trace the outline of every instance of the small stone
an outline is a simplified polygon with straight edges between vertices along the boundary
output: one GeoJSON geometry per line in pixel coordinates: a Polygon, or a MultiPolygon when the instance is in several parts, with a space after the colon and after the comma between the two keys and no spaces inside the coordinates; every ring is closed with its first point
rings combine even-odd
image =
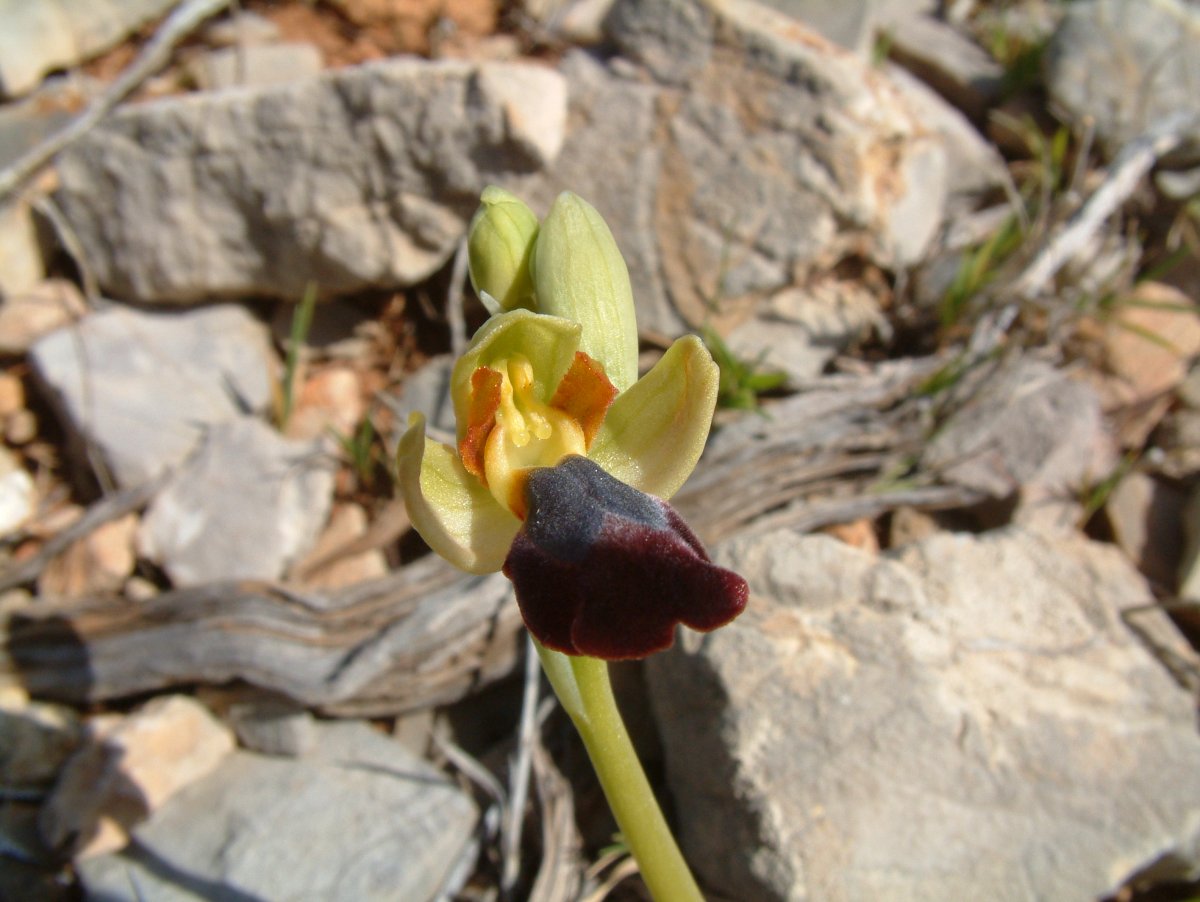
{"type": "Polygon", "coordinates": [[[120,486],[136,486],[181,463],[199,443],[208,427],[249,412],[265,411],[270,403],[276,363],[263,324],[241,306],[219,305],[177,313],[149,313],[118,306],[87,316],[73,326],[56,331],[37,342],[30,353],[36,376],[59,408],[66,425],[82,440],[89,441],[100,451],[120,486]]]}
{"type": "Polygon", "coordinates": [[[282,697],[261,697],[256,699],[231,705],[228,715],[241,746],[247,750],[274,756],[301,757],[311,752],[318,740],[319,732],[315,719],[306,709],[282,697]]]}
{"type": "Polygon", "coordinates": [[[285,84],[304,78],[315,76],[323,70],[323,62],[319,49],[309,44],[303,43],[253,44],[224,48],[212,51],[189,61],[187,69],[201,90],[217,90],[241,87],[260,87],[285,84]]]}
{"type": "Polygon", "coordinates": [[[30,787],[50,782],[55,778],[64,763],[80,744],[83,732],[79,717],[74,710],[61,705],[30,700],[25,693],[7,686],[0,696],[0,784],[8,788],[30,787]]]}
{"type": "Polygon", "coordinates": [[[25,445],[33,441],[39,434],[39,425],[37,417],[31,410],[26,409],[18,411],[7,417],[4,423],[4,438],[10,444],[17,447],[25,445]]]}
{"type": "Polygon", "coordinates": [[[49,279],[0,300],[0,353],[11,355],[24,355],[38,339],[68,324],[86,312],[86,306],[82,294],[73,283],[60,279],[49,279]]]}
{"type": "Polygon", "coordinates": [[[1187,374],[1189,361],[1200,354],[1200,307],[1178,289],[1162,283],[1144,282],[1136,286],[1124,304],[1119,301],[1105,327],[1104,340],[1107,367],[1127,389],[1126,404],[1141,404],[1167,393],[1181,384],[1187,374]]]}
{"type": "Polygon", "coordinates": [[[303,440],[334,436],[346,439],[354,435],[365,413],[365,406],[361,384],[357,371],[347,366],[332,366],[323,369],[307,378],[298,389],[295,406],[286,428],[288,438],[303,440]]]}
{"type": "Polygon", "coordinates": [[[0,376],[0,417],[8,417],[25,409],[25,396],[24,385],[21,379],[10,372],[2,372],[0,376]]]}
{"type": "Polygon", "coordinates": [[[26,292],[38,284],[44,276],[44,266],[32,214],[28,204],[20,202],[0,203],[0,298],[6,298],[26,292]]]}
{"type": "Polygon", "coordinates": [[[1134,470],[1124,476],[1109,495],[1104,508],[1116,543],[1145,575],[1158,585],[1168,586],[1173,583],[1181,563],[1180,556],[1184,538],[1183,532],[1184,496],[1180,491],[1143,472],[1134,470]]]}
{"type": "Polygon", "coordinates": [[[321,724],[309,755],[299,758],[274,758],[243,751],[234,752],[211,774],[174,796],[159,812],[135,830],[137,845],[124,853],[80,862],[80,875],[88,897],[134,902],[139,898],[172,899],[180,893],[177,874],[186,874],[193,886],[218,887],[229,897],[262,899],[401,900],[420,902],[436,898],[469,845],[477,816],[473,802],[437,770],[363,722],[321,724]]]}
{"type": "Polygon", "coordinates": [[[114,593],[121,589],[125,581],[133,572],[136,561],[134,542],[139,522],[137,514],[131,513],[101,525],[88,535],[70,545],[65,551],[48,562],[38,578],[39,595],[51,598],[73,598],[114,593]]]}
{"type": "Polygon", "coordinates": [[[215,581],[245,579],[275,580],[282,576],[289,565],[311,547],[329,511],[333,487],[332,461],[320,442],[288,441],[258,419],[243,417],[212,426],[199,450],[176,471],[147,509],[139,534],[141,554],[162,566],[177,587],[215,581]]]}
{"type": "Polygon", "coordinates": [[[24,524],[33,515],[36,505],[37,492],[32,477],[21,465],[17,458],[5,448],[0,447],[0,536],[13,532],[24,524]]]}
{"type": "Polygon", "coordinates": [[[280,38],[280,27],[269,19],[255,12],[242,8],[226,19],[216,21],[204,28],[202,35],[205,41],[217,47],[230,47],[272,43],[280,38]]]}
{"type": "Polygon", "coordinates": [[[365,510],[358,504],[342,504],[334,508],[329,524],[306,557],[294,569],[308,587],[315,589],[337,589],[386,575],[388,568],[386,558],[378,548],[356,553],[342,554],[352,543],[366,534],[368,526],[368,518],[365,510]]]}
{"type": "Polygon", "coordinates": [[[165,696],[150,701],[128,716],[109,715],[93,718],[85,745],[69,760],[56,787],[42,809],[40,824],[43,836],[52,847],[61,850],[70,845],[81,858],[118,850],[126,844],[129,829],[158,809],[175,793],[213,771],[234,748],[233,735],[202,706],[189,696],[165,696]]]}

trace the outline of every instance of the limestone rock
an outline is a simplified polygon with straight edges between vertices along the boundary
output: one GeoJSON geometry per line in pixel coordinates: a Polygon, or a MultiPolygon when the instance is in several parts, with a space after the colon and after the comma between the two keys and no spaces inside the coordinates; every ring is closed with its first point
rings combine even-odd
{"type": "Polygon", "coordinates": [[[123,848],[129,828],[156,810],[177,791],[210,773],[234,749],[233,735],[198,702],[187,696],[164,696],[152,700],[127,717],[106,714],[92,720],[87,742],[68,762],[52,794],[43,807],[40,821],[41,831],[52,848],[73,847],[86,857],[123,848]]]}
{"type": "Polygon", "coordinates": [[[707,636],[688,635],[674,650],[647,661],[647,678],[659,723],[685,851],[709,889],[733,899],[779,900],[1099,898],[1113,893],[1128,876],[1152,864],[1177,875],[1196,867],[1200,820],[1200,744],[1192,701],[1123,623],[1121,611],[1152,599],[1147,585],[1117,550],[1079,538],[1056,540],[1015,528],[984,536],[937,534],[882,560],[825,537],[800,537],[785,531],[735,540],[719,551],[718,560],[747,576],[753,596],[741,619],[707,636]]]}
{"type": "Polygon", "coordinates": [[[824,279],[805,290],[786,289],[759,305],[753,318],[739,325],[729,336],[727,344],[742,360],[761,360],[761,368],[783,371],[790,379],[801,382],[815,378],[838,352],[876,330],[887,331],[886,320],[872,291],[859,283],[835,279],[824,279]]]}
{"type": "Polygon", "coordinates": [[[212,426],[198,451],[174,473],[147,510],[139,534],[140,553],[162,566],[177,587],[216,581],[244,579],[274,580],[282,576],[287,566],[310,548],[329,512],[333,488],[333,468],[320,443],[288,441],[264,423],[250,416],[212,426]]]}
{"type": "Polygon", "coordinates": [[[772,7],[803,23],[834,43],[856,52],[865,59],[870,58],[880,31],[887,32],[898,23],[918,14],[934,11],[937,0],[759,0],[766,5],[772,7]]]}
{"type": "Polygon", "coordinates": [[[165,902],[201,899],[216,886],[230,898],[396,900],[432,902],[469,841],[477,813],[471,800],[429,765],[363,723],[327,724],[309,757],[283,760],[240,751],[229,757],[214,773],[175,796],[157,815],[136,830],[137,845],[124,853],[84,861],[79,871],[89,896],[133,902],[142,896],[165,902]]]}
{"type": "Polygon", "coordinates": [[[1052,99],[1080,125],[1091,123],[1102,146],[1111,154],[1149,126],[1168,114],[1185,111],[1200,113],[1200,10],[1185,0],[1082,0],[1066,5],[1066,13],[1047,49],[1046,84],[1052,99]]]}
{"type": "Polygon", "coordinates": [[[44,275],[44,265],[31,209],[27,203],[16,201],[0,204],[0,296],[5,298],[27,291],[40,282],[44,275]]]}
{"type": "Polygon", "coordinates": [[[652,83],[620,58],[607,68],[581,52],[568,54],[561,67],[571,86],[570,128],[560,156],[547,170],[514,187],[537,209],[547,209],[555,194],[566,187],[593,201],[608,221],[628,263],[642,327],[670,335],[722,316],[731,324],[745,318],[756,300],[802,283],[808,269],[827,269],[846,255],[862,255],[885,266],[907,266],[922,256],[941,222],[946,193],[946,156],[939,136],[926,130],[884,76],[780,13],[748,2],[619,0],[606,22],[610,37],[627,58],[643,66],[652,83]],[[622,172],[622,191],[612,191],[613,170],[622,172]]]}
{"type": "Polygon", "coordinates": [[[270,403],[274,361],[264,327],[242,306],[222,305],[175,314],[148,313],[115,306],[41,338],[30,351],[34,369],[78,441],[94,443],[121,486],[137,485],[182,462],[198,443],[206,428],[247,411],[264,411],[270,403]]]}
{"type": "Polygon", "coordinates": [[[476,206],[482,186],[546,166],[562,142],[566,101],[564,79],[548,68],[532,64],[439,62],[400,58],[334,71],[287,85],[166,99],[121,110],[59,157],[60,203],[102,285],[114,296],[151,302],[178,302],[252,294],[299,299],[311,281],[324,293],[346,293],[372,286],[395,287],[425,279],[448,259],[476,206]]]}
{"type": "Polygon", "coordinates": [[[977,44],[959,30],[931,15],[904,17],[888,29],[891,46],[891,56],[907,69],[973,119],[981,122],[989,107],[999,99],[1004,75],[1002,67],[977,44]]]}
{"type": "Polygon", "coordinates": [[[10,96],[26,92],[35,86],[44,74],[57,68],[68,68],[118,43],[132,32],[169,11],[176,0],[123,0],[119,4],[100,0],[42,0],[32,3],[21,0],[0,0],[0,20],[5,23],[0,32],[0,92],[10,96]]]}

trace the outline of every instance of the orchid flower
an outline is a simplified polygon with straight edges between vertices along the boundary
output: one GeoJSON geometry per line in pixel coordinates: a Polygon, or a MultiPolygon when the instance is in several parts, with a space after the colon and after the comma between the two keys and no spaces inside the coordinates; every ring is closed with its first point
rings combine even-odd
{"type": "Polygon", "coordinates": [[[450,387],[457,423],[457,448],[427,438],[422,418],[415,416],[399,445],[399,482],[414,526],[434,551],[462,569],[481,574],[502,569],[512,580],[526,625],[541,644],[558,651],[608,659],[639,658],[672,645],[676,623],[707,631],[730,621],[745,607],[746,586],[739,576],[712,564],[701,543],[666,502],[694,469],[709,432],[718,386],[718,367],[696,336],[680,338],[645,376],[637,380],[637,334],[629,275],[607,225],[594,208],[570,192],[559,196],[541,227],[521,201],[500,189],[488,188],[470,232],[471,277],[493,313],[453,368],[450,387]]]}
{"type": "Polygon", "coordinates": [[[474,573],[505,571],[550,683],[579,732],[625,839],[655,900],[690,902],[703,899],[650,788],[615,704],[605,660],[641,658],[670,646],[678,623],[705,632],[727,623],[743,611],[749,590],[741,576],[713,564],[699,540],[666,501],[692,473],[708,436],[718,389],[719,368],[696,336],[678,339],[648,373],[638,380],[636,323],[629,274],[611,233],[596,209],[572,193],[561,194],[540,226],[531,210],[507,191],[486,188],[467,238],[471,280],[492,316],[478,331],[452,370],[450,389],[457,421],[454,447],[427,437],[423,417],[414,414],[398,448],[398,479],[413,525],[432,549],[457,566],[474,573]]]}

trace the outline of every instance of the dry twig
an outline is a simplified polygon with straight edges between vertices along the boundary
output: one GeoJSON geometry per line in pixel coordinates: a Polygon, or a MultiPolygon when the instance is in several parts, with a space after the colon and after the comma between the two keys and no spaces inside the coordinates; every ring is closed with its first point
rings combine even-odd
{"type": "Polygon", "coordinates": [[[1179,112],[1163,118],[1123,148],[1110,166],[1104,181],[1072,217],[1065,227],[1051,240],[1012,284],[1011,289],[1019,297],[1029,299],[1041,294],[1051,279],[1072,259],[1083,251],[1092,237],[1103,224],[1132,193],[1142,178],[1159,159],[1176,148],[1189,136],[1200,130],[1200,117],[1193,113],[1179,112]]]}

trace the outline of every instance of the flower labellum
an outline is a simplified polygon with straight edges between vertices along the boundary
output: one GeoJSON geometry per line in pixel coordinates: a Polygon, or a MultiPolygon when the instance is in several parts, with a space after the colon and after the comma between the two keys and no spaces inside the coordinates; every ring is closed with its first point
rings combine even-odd
{"type": "Polygon", "coordinates": [[[503,570],[513,583],[526,626],[542,644],[557,651],[612,660],[641,658],[672,646],[676,624],[707,632],[732,621],[744,608],[749,594],[746,582],[737,574],[713,564],[696,536],[668,504],[621,482],[585,456],[568,456],[557,465],[533,470],[525,484],[527,516],[510,549],[503,570]]]}

